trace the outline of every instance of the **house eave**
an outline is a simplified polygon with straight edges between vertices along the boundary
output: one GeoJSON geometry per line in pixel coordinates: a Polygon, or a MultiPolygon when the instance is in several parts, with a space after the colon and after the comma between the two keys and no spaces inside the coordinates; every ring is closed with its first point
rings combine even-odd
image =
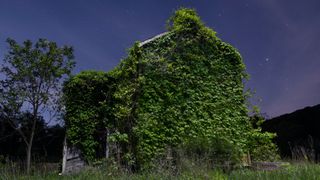
{"type": "Polygon", "coordinates": [[[159,34],[151,38],[144,41],[139,44],[139,47],[142,47],[147,44],[155,40],[168,34],[170,32],[165,32],[160,34],[159,34]]]}

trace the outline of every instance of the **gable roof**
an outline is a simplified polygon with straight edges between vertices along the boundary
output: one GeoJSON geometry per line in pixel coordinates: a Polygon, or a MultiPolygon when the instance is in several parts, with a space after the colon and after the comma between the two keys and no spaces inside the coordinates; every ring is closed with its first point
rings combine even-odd
{"type": "Polygon", "coordinates": [[[160,34],[159,34],[151,38],[144,41],[139,44],[139,47],[143,47],[145,45],[159,38],[164,36],[170,32],[165,32],[160,34]]]}

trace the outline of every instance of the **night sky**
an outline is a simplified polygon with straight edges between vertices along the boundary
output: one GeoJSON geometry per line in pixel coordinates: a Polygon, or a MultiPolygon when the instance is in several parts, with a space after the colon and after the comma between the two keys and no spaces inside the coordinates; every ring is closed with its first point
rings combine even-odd
{"type": "Polygon", "coordinates": [[[192,1],[182,0],[119,0],[115,1],[97,0],[0,0],[0,59],[7,51],[6,38],[11,37],[20,43],[24,40],[29,39],[35,41],[39,38],[46,38],[51,41],[55,41],[60,45],[70,45],[74,46],[77,64],[74,73],[90,69],[108,71],[118,64],[126,55],[126,51],[136,41],[143,41],[165,31],[165,25],[166,21],[174,11],[180,7],[195,8],[207,26],[215,30],[219,38],[231,44],[239,50],[247,67],[247,71],[251,77],[245,86],[256,91],[256,97],[263,99],[258,104],[263,112],[272,117],[293,111],[302,107],[320,104],[320,0],[314,0],[196,0],[192,1]]]}

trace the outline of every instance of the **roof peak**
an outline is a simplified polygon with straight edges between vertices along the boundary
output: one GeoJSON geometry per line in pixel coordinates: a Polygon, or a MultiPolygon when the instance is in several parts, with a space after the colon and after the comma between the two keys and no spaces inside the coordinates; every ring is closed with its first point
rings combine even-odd
{"type": "Polygon", "coordinates": [[[170,32],[165,32],[161,33],[155,36],[140,43],[139,42],[139,47],[141,47],[159,38],[164,36],[165,35],[169,33],[170,32]]]}

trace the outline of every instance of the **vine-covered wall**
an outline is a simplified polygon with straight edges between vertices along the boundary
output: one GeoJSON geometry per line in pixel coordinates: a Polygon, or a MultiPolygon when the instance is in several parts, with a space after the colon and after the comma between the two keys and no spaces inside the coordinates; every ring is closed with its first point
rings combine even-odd
{"type": "Polygon", "coordinates": [[[247,110],[244,103],[243,86],[242,80],[246,76],[245,68],[240,55],[233,47],[217,38],[214,31],[204,26],[193,10],[184,9],[176,12],[169,22],[169,33],[144,45],[137,50],[140,54],[138,61],[138,87],[142,89],[138,94],[138,106],[136,110],[135,127],[134,135],[137,139],[137,155],[138,161],[145,161],[164,152],[166,147],[174,147],[192,142],[203,141],[209,145],[219,142],[225,144],[230,144],[234,151],[233,155],[241,153],[245,150],[247,135],[250,126],[248,121],[247,110]]]}
{"type": "Polygon", "coordinates": [[[109,129],[114,125],[114,117],[112,111],[113,90],[112,87],[113,79],[106,72],[84,71],[66,81],[63,88],[64,96],[64,103],[66,107],[65,121],[67,130],[67,135],[69,142],[81,149],[87,160],[92,160],[96,157],[103,157],[105,148],[106,137],[109,129]]]}
{"type": "Polygon", "coordinates": [[[269,142],[272,135],[262,133],[258,130],[253,130],[248,117],[248,112],[245,102],[244,88],[243,81],[247,76],[241,56],[237,50],[217,37],[214,31],[205,26],[194,10],[186,9],[179,9],[168,21],[168,32],[146,43],[136,43],[129,51],[128,57],[122,60],[119,66],[105,74],[91,74],[86,78],[93,78],[83,81],[82,76],[87,74],[79,74],[68,82],[65,87],[66,99],[68,138],[75,144],[79,144],[85,153],[93,157],[92,149],[98,145],[93,137],[98,126],[112,127],[108,138],[116,145],[119,162],[135,165],[139,167],[149,167],[152,161],[164,155],[168,149],[188,149],[197,148],[203,151],[210,149],[215,156],[221,155],[233,160],[239,160],[244,153],[250,151],[249,145],[252,145],[252,139],[264,139],[269,142]],[[82,88],[81,93],[76,91],[82,88]]]}

